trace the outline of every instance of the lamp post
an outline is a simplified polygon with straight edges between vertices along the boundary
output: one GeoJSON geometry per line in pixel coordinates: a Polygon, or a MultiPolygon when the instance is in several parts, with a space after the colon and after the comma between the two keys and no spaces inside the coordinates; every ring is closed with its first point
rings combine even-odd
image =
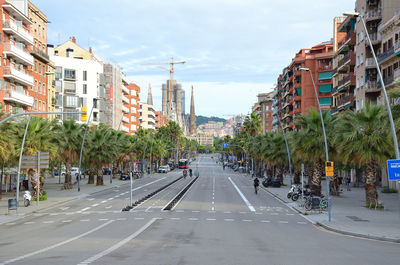
{"type": "MultiPolygon", "coordinates": [[[[328,149],[327,140],[323,118],[318,95],[317,91],[313,77],[312,72],[309,68],[300,68],[300,70],[309,72],[310,74],[313,85],[314,90],[317,101],[319,111],[321,122],[323,133],[324,140],[325,146],[325,151],[326,161],[329,161],[328,149]]],[[[328,209],[328,217],[329,223],[331,220],[331,211],[330,192],[330,178],[328,177],[326,178],[327,182],[327,189],[328,209]]]]}
{"type": "Polygon", "coordinates": [[[279,116],[280,115],[276,114],[277,119],[280,127],[283,133],[285,143],[288,155],[289,169],[291,185],[292,185],[294,181],[293,182],[294,175],[293,177],[292,166],[291,158],[290,154],[289,147],[287,139],[285,129],[284,131],[280,121],[279,116]]]}
{"type": "MultiPolygon", "coordinates": [[[[28,118],[28,120],[26,125],[24,134],[23,139],[21,145],[21,147],[19,159],[17,177],[16,197],[17,202],[17,206],[18,208],[19,197],[19,193],[20,173],[22,161],[22,158],[25,141],[28,128],[30,123],[31,117],[33,115],[29,115],[28,118]]],[[[39,87],[36,92],[34,100],[31,106],[31,113],[34,108],[37,98],[39,90],[39,87]]],[[[42,77],[41,81],[39,84],[43,83],[45,75],[46,76],[52,74],[54,74],[54,72],[45,72],[43,76],[42,77]]]]}
{"type": "Polygon", "coordinates": [[[400,158],[399,150],[395,128],[392,113],[390,107],[390,105],[385,86],[380,68],[375,53],[369,34],[366,26],[364,18],[357,12],[346,12],[342,14],[345,16],[352,17],[356,18],[359,17],[362,23],[371,51],[372,54],[376,65],[376,67],[382,88],[389,118],[392,134],[395,151],[396,159],[399,160],[400,158]]]}

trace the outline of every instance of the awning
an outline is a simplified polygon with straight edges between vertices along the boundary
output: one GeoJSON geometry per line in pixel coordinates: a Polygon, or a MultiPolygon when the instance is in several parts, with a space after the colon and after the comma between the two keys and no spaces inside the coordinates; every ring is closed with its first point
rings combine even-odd
{"type": "Polygon", "coordinates": [[[332,98],[330,97],[326,98],[319,98],[319,104],[322,106],[330,106],[332,103],[332,98]]]}
{"type": "Polygon", "coordinates": [[[332,90],[332,84],[326,84],[322,85],[319,85],[319,93],[330,93],[332,90]]]}
{"type": "Polygon", "coordinates": [[[296,92],[297,96],[301,96],[301,88],[296,88],[296,92]]]}
{"type": "Polygon", "coordinates": [[[318,76],[318,80],[320,81],[323,80],[327,80],[331,79],[333,74],[331,70],[330,72],[320,72],[318,76]]]}

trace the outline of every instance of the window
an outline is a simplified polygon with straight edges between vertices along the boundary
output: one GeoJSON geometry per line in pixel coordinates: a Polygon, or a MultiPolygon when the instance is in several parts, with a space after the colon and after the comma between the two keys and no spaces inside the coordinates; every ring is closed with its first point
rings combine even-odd
{"type": "Polygon", "coordinates": [[[35,79],[34,90],[35,91],[37,91],[38,85],[37,79],[36,81],[35,79]]]}
{"type": "Polygon", "coordinates": [[[64,72],[64,79],[76,80],[74,79],[76,79],[75,70],[69,69],[65,69],[64,72]]]}
{"type": "Polygon", "coordinates": [[[64,93],[72,93],[72,94],[76,93],[76,84],[72,82],[64,82],[64,93]]]}
{"type": "Polygon", "coordinates": [[[44,82],[42,88],[42,92],[45,96],[46,93],[46,90],[45,83],[44,82]]]}
{"type": "Polygon", "coordinates": [[[38,93],[41,93],[41,83],[40,81],[37,89],[38,93]]]}
{"type": "Polygon", "coordinates": [[[269,105],[266,106],[266,111],[269,111],[269,105]]]}
{"type": "Polygon", "coordinates": [[[358,63],[363,64],[364,62],[364,57],[363,53],[361,53],[360,58],[360,62],[358,63]]]}
{"type": "Polygon", "coordinates": [[[0,79],[0,91],[3,87],[3,81],[4,80],[0,79]]]}
{"type": "Polygon", "coordinates": [[[41,74],[42,65],[39,63],[39,74],[41,74]]]}
{"type": "Polygon", "coordinates": [[[87,84],[83,84],[83,94],[87,94],[87,84]]]}
{"type": "Polygon", "coordinates": [[[83,81],[87,81],[87,71],[83,71],[83,81]]]}
{"type": "Polygon", "coordinates": [[[74,108],[78,107],[78,97],[74,96],[65,96],[64,100],[65,106],[66,107],[76,107],[74,108]]]}

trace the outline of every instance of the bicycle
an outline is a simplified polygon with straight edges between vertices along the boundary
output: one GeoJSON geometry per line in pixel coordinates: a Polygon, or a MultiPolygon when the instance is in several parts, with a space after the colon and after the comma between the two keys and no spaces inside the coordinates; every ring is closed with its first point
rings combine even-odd
{"type": "Polygon", "coordinates": [[[258,194],[258,191],[259,185],[254,185],[255,193],[256,194],[258,194]]]}
{"type": "Polygon", "coordinates": [[[328,207],[328,202],[326,198],[325,199],[323,195],[320,196],[322,197],[315,196],[315,197],[310,194],[310,196],[306,197],[306,200],[304,204],[305,209],[309,211],[313,209],[317,209],[324,210],[328,207]]]}

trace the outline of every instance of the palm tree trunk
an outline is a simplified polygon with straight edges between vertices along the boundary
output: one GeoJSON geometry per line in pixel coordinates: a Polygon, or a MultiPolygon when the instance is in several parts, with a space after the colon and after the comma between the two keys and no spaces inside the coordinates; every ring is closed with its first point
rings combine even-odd
{"type": "Polygon", "coordinates": [[[372,161],[366,165],[365,174],[366,178],[365,191],[366,200],[366,204],[368,207],[371,203],[375,204],[378,197],[378,194],[376,188],[376,176],[375,163],[372,161]]]}
{"type": "Polygon", "coordinates": [[[296,166],[294,169],[294,184],[300,184],[301,180],[300,179],[301,172],[296,166]]]}
{"type": "MultiPolygon", "coordinates": [[[[64,184],[64,189],[72,189],[72,183],[71,172],[70,167],[71,167],[70,163],[66,163],[66,170],[64,184]]],[[[61,172],[60,173],[61,175],[61,172]]]]}
{"type": "Polygon", "coordinates": [[[281,182],[282,184],[283,182],[283,178],[282,167],[281,166],[277,166],[277,178],[279,178],[281,182]]]}
{"type": "Polygon", "coordinates": [[[88,180],[88,184],[94,184],[94,170],[89,170],[88,180]]]}
{"type": "Polygon", "coordinates": [[[100,186],[104,185],[103,178],[103,173],[101,169],[101,166],[96,167],[98,168],[97,173],[97,177],[96,186],[100,186]]]}
{"type": "Polygon", "coordinates": [[[308,166],[308,183],[306,184],[310,185],[312,182],[313,173],[314,171],[312,167],[308,166]]]}
{"type": "Polygon", "coordinates": [[[337,166],[335,166],[334,169],[334,175],[331,179],[330,184],[330,194],[333,195],[339,195],[339,191],[338,176],[339,174],[337,166]]]}
{"type": "Polygon", "coordinates": [[[319,159],[315,161],[314,166],[312,181],[311,190],[315,191],[318,196],[321,194],[321,163],[320,159],[319,159]]]}

